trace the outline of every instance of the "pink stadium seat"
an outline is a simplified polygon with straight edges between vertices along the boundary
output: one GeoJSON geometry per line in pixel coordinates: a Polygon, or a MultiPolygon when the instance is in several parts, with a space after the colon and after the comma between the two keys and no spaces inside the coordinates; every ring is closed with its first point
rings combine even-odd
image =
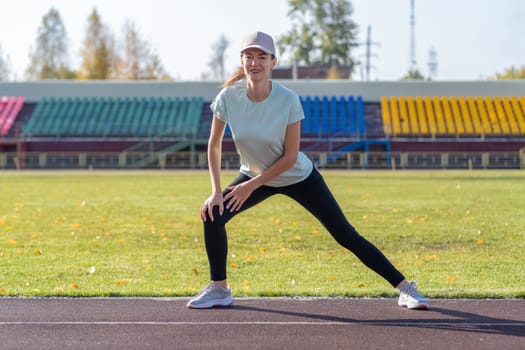
{"type": "Polygon", "coordinates": [[[10,111],[14,105],[16,98],[14,97],[8,97],[4,96],[1,100],[6,101],[4,105],[3,104],[3,108],[0,112],[0,131],[3,127],[3,125],[6,120],[8,115],[10,111]]]}
{"type": "MultiPolygon", "coordinates": [[[[2,96],[0,99],[0,118],[4,113],[4,111],[8,102],[9,98],[6,96],[2,96]]],[[[1,127],[2,123],[3,119],[0,119],[0,125],[1,127]]]]}
{"type": "Polygon", "coordinates": [[[2,99],[4,105],[0,107],[0,136],[6,136],[9,130],[14,123],[18,115],[18,114],[22,107],[26,97],[12,97],[8,98],[4,96],[2,99]]]}
{"type": "Polygon", "coordinates": [[[6,96],[2,96],[0,100],[0,113],[2,113],[2,111],[8,100],[8,97],[6,96]]]}

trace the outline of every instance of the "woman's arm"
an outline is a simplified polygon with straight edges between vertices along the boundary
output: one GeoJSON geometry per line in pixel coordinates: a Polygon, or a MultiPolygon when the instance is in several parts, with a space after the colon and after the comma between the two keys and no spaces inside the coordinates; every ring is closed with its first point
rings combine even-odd
{"type": "Polygon", "coordinates": [[[231,191],[224,198],[227,202],[228,200],[227,209],[234,211],[239,210],[244,202],[254,190],[275,178],[285,171],[292,167],[296,162],[300,146],[300,121],[298,121],[288,125],[286,131],[284,149],[282,157],[260,174],[245,182],[233,187],[229,188],[231,191]]]}
{"type": "Polygon", "coordinates": [[[222,147],[222,141],[226,123],[214,116],[212,122],[208,144],[208,148],[207,152],[208,158],[208,165],[212,189],[212,193],[206,200],[200,211],[202,221],[206,221],[206,211],[213,222],[214,219],[212,210],[214,206],[219,206],[219,211],[222,216],[224,209],[222,191],[220,177],[221,169],[222,147]]]}

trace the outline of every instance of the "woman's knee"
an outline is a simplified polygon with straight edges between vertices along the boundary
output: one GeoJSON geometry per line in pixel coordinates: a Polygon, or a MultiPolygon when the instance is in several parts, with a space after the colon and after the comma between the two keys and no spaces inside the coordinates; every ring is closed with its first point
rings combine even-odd
{"type": "Polygon", "coordinates": [[[211,227],[224,226],[229,219],[230,219],[229,215],[225,212],[221,215],[219,211],[219,207],[217,206],[213,208],[213,220],[207,212],[206,215],[206,221],[204,222],[204,226],[207,227],[211,227]]]}
{"type": "Polygon", "coordinates": [[[340,226],[336,226],[329,228],[329,232],[338,243],[343,246],[346,247],[353,245],[362,240],[362,237],[357,231],[351,224],[348,223],[340,226]]]}

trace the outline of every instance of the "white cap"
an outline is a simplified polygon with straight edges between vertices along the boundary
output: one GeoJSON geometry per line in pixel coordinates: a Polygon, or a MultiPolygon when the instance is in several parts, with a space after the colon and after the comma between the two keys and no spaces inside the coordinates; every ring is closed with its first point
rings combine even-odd
{"type": "Polygon", "coordinates": [[[268,34],[258,31],[249,34],[245,36],[242,42],[241,49],[241,53],[248,49],[252,48],[256,48],[261,50],[268,54],[276,56],[276,52],[273,38],[268,34]]]}

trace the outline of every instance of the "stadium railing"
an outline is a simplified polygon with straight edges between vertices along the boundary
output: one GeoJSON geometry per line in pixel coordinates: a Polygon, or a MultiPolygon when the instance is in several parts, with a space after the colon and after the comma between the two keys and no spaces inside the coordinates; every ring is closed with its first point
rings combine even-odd
{"type": "MultiPolygon", "coordinates": [[[[525,148],[520,151],[476,152],[393,152],[389,153],[373,151],[367,152],[347,152],[331,162],[324,162],[329,153],[323,152],[306,152],[318,168],[329,169],[379,169],[384,170],[417,169],[525,169],[525,148]]],[[[0,153],[0,170],[9,169],[76,169],[80,170],[107,169],[201,169],[207,168],[206,151],[196,152],[177,151],[172,153],[162,152],[53,152],[39,153],[29,152],[22,155],[15,152],[6,152],[0,153]]],[[[238,169],[240,160],[237,152],[223,152],[222,165],[224,169],[238,169]]]]}

